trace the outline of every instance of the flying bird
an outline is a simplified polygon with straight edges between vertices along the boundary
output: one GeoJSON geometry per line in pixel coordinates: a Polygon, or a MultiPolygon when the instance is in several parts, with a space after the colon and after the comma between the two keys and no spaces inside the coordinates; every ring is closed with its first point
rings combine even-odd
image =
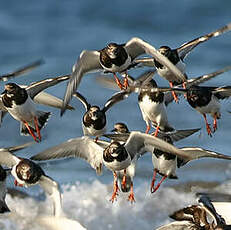
{"type": "Polygon", "coordinates": [[[165,57],[158,52],[157,52],[155,48],[146,42],[139,38],[134,37],[124,44],[109,43],[106,47],[98,51],[96,50],[89,51],[87,50],[82,51],[76,63],[73,67],[72,76],[67,86],[65,94],[64,99],[63,107],[61,111],[61,117],[65,111],[67,105],[71,99],[72,95],[76,92],[81,80],[84,75],[90,72],[94,72],[99,70],[113,73],[118,85],[121,89],[127,87],[127,70],[132,66],[136,65],[135,58],[145,53],[151,55],[163,65],[171,68],[171,72],[177,77],[175,78],[185,79],[184,75],[165,57]],[[116,76],[116,72],[118,72],[125,75],[125,87],[123,87],[116,76]]]}

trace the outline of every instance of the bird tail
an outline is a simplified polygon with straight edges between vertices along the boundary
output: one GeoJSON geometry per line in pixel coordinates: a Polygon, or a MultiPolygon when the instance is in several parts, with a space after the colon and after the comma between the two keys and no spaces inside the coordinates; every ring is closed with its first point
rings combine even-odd
{"type": "MultiPolygon", "coordinates": [[[[40,130],[45,126],[51,114],[50,112],[37,111],[36,114],[38,121],[38,126],[40,130]]],[[[29,135],[29,132],[24,123],[21,122],[21,124],[20,131],[21,135],[29,135]]],[[[36,130],[35,126],[34,121],[30,121],[32,122],[29,122],[29,125],[32,131],[35,132],[36,132],[36,130]]]]}

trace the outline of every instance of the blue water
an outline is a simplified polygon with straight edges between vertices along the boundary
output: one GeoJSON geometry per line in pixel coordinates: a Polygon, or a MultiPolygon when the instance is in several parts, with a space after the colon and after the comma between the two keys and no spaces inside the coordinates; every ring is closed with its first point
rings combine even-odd
{"type": "MultiPolygon", "coordinates": [[[[45,60],[45,64],[29,74],[13,80],[15,83],[26,84],[49,77],[70,73],[73,65],[83,49],[100,49],[110,42],[124,43],[134,36],[139,37],[149,42],[157,48],[162,45],[176,47],[196,37],[213,31],[231,21],[230,12],[231,2],[227,0],[221,1],[203,0],[173,1],[169,0],[163,1],[138,0],[128,1],[76,1],[72,0],[64,1],[27,1],[23,0],[17,1],[2,1],[0,9],[0,73],[6,73],[41,57],[45,60]]],[[[58,181],[63,186],[73,186],[75,190],[79,188],[85,191],[76,194],[76,199],[91,202],[96,213],[91,212],[91,206],[85,206],[78,202],[73,204],[72,212],[88,212],[92,219],[88,220],[87,215],[72,215],[67,212],[70,207],[65,201],[70,196],[75,195],[63,187],[67,216],[78,220],[89,229],[119,229],[123,228],[132,229],[152,229],[156,226],[169,221],[167,217],[170,210],[166,206],[177,201],[175,196],[171,199],[166,194],[164,187],[195,181],[205,181],[223,183],[230,178],[230,162],[204,159],[197,162],[193,162],[177,171],[179,181],[168,180],[160,190],[158,195],[153,195],[153,206],[147,205],[150,201],[149,186],[153,168],[150,155],[148,154],[139,160],[135,182],[135,191],[138,197],[136,204],[137,208],[142,210],[143,215],[139,215],[141,220],[133,219],[137,212],[121,212],[125,218],[135,220],[129,222],[124,220],[116,224],[116,218],[121,219],[121,215],[114,215],[113,211],[129,210],[130,204],[110,204],[108,200],[111,194],[112,174],[106,169],[102,177],[98,177],[88,164],[79,159],[63,160],[45,165],[44,169],[46,173],[58,181]],[[101,201],[96,201],[88,194],[96,186],[95,193],[101,201]],[[155,213],[156,206],[160,205],[159,199],[164,204],[159,215],[155,213]],[[97,214],[99,208],[106,215],[104,222],[97,214]],[[101,188],[106,191],[101,198],[102,192],[101,188]]],[[[179,105],[171,104],[168,108],[169,121],[177,129],[202,127],[201,132],[181,142],[176,146],[198,146],[231,155],[229,143],[230,139],[231,117],[227,112],[230,108],[230,101],[222,101],[222,118],[218,123],[218,130],[211,139],[207,136],[202,116],[196,112],[182,99],[179,105]]],[[[58,110],[41,106],[42,110],[54,113],[42,133],[43,141],[18,154],[23,157],[29,157],[49,147],[56,145],[74,137],[82,136],[81,122],[82,116],[85,111],[81,103],[73,98],[72,104],[77,110],[66,112],[64,117],[60,118],[58,110]]],[[[231,33],[227,33],[203,44],[196,48],[186,59],[188,76],[194,77],[211,72],[230,64],[230,45],[231,33]]],[[[108,113],[108,130],[111,130],[115,122],[125,122],[131,130],[145,131],[145,125],[137,104],[137,95],[131,95],[128,99],[114,106],[108,113]]],[[[94,74],[89,74],[82,80],[79,90],[88,100],[92,104],[103,106],[106,101],[115,91],[104,89],[95,82],[94,74]]],[[[19,135],[19,123],[7,115],[0,129],[0,145],[6,147],[31,141],[31,137],[24,137],[19,135]]],[[[205,85],[225,85],[230,84],[229,73],[225,73],[205,85]]],[[[65,91],[66,83],[62,83],[46,91],[62,98],[65,91]]],[[[20,224],[15,227],[9,218],[11,224],[5,229],[27,229],[26,224],[20,224]]],[[[26,202],[15,200],[11,204],[11,209],[24,204],[26,217],[26,202]]],[[[168,82],[154,76],[160,86],[168,86],[168,82]]],[[[135,77],[139,75],[140,70],[131,71],[131,75],[135,77]]],[[[24,189],[24,191],[34,194],[36,189],[24,189]]],[[[194,195],[182,192],[181,197],[193,196],[194,195]]],[[[0,84],[0,91],[3,91],[3,83],[0,84]]],[[[12,185],[12,180],[8,183],[12,185]]]]}

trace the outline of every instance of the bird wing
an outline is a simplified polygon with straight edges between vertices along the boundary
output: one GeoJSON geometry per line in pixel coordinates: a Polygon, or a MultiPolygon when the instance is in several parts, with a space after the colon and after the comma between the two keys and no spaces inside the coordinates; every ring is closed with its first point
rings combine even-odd
{"type": "Polygon", "coordinates": [[[85,50],[83,51],[82,51],[77,61],[73,67],[72,75],[68,83],[65,94],[64,99],[63,107],[61,110],[61,116],[64,113],[67,105],[71,99],[72,96],[78,87],[82,78],[86,73],[99,70],[99,69],[103,69],[100,63],[100,52],[98,51],[91,51],[85,50]]]}
{"type": "Polygon", "coordinates": [[[198,228],[195,224],[189,221],[175,221],[160,227],[155,230],[197,230],[198,228]]]}
{"type": "Polygon", "coordinates": [[[163,55],[153,47],[153,46],[139,38],[134,38],[130,40],[132,40],[134,39],[133,43],[137,45],[135,46],[142,47],[140,48],[144,49],[145,53],[150,55],[161,64],[167,67],[173,73],[176,78],[183,82],[186,81],[186,78],[184,74],[173,64],[172,63],[168,58],[163,55]]]}
{"type": "Polygon", "coordinates": [[[181,150],[161,139],[148,134],[141,133],[141,132],[140,132],[135,131],[131,132],[129,137],[125,145],[125,147],[131,156],[132,159],[136,154],[142,154],[146,152],[153,152],[154,148],[156,148],[162,151],[164,151],[168,153],[174,154],[180,156],[178,155],[183,155],[188,158],[188,156],[181,150]]]}
{"type": "Polygon", "coordinates": [[[39,60],[38,60],[34,62],[20,68],[10,73],[5,74],[1,75],[0,76],[0,81],[7,81],[11,78],[13,78],[19,76],[23,74],[25,74],[31,71],[35,68],[39,66],[45,62],[41,59],[39,60]]]}
{"type": "Polygon", "coordinates": [[[113,133],[111,134],[103,134],[103,136],[104,136],[115,141],[119,141],[126,142],[130,135],[130,133],[113,133]]]}
{"type": "Polygon", "coordinates": [[[12,168],[12,167],[20,162],[20,159],[10,152],[9,151],[9,150],[4,148],[0,148],[0,164],[3,165],[8,166],[6,167],[12,168]]]}
{"type": "Polygon", "coordinates": [[[76,92],[72,95],[74,96],[83,104],[87,112],[90,108],[92,106],[89,104],[84,96],[78,92],[76,92]]]}
{"type": "MultiPolygon", "coordinates": [[[[52,107],[61,109],[62,108],[63,100],[57,97],[47,93],[43,91],[39,93],[34,97],[34,102],[44,105],[52,107]]],[[[74,108],[72,106],[68,105],[67,108],[69,110],[74,110],[74,108]]]]}
{"type": "Polygon", "coordinates": [[[69,79],[71,75],[69,74],[65,75],[59,76],[55,78],[50,78],[33,83],[26,87],[27,93],[29,94],[32,99],[39,93],[47,88],[55,85],[61,82],[69,79]]]}
{"type": "Polygon", "coordinates": [[[213,205],[210,199],[206,196],[200,196],[199,201],[199,203],[201,203],[205,209],[207,213],[209,213],[211,217],[215,220],[217,225],[222,225],[220,224],[224,225],[226,224],[225,220],[216,212],[216,210],[213,205]]]}
{"type": "Polygon", "coordinates": [[[218,99],[223,99],[227,98],[231,96],[231,86],[225,86],[223,87],[219,87],[214,89],[212,92],[218,99]]]}
{"type": "MultiPolygon", "coordinates": [[[[222,159],[231,160],[231,156],[226,155],[212,151],[201,148],[195,147],[186,147],[179,149],[184,152],[185,157],[191,160],[207,157],[214,158],[218,158],[222,159]]],[[[179,157],[184,158],[183,154],[182,157],[179,154],[179,157]]]]}
{"type": "Polygon", "coordinates": [[[206,41],[212,38],[212,37],[216,37],[230,30],[231,30],[231,22],[223,27],[215,31],[199,37],[192,40],[181,45],[177,50],[179,57],[183,60],[187,55],[190,52],[198,45],[201,43],[206,41]]]}
{"type": "Polygon", "coordinates": [[[125,99],[129,96],[131,92],[128,90],[123,90],[119,92],[114,94],[105,104],[103,109],[101,110],[105,112],[109,109],[114,105],[119,102],[125,99]]]}
{"type": "Polygon", "coordinates": [[[185,83],[186,88],[188,88],[194,85],[198,85],[207,81],[221,74],[230,70],[231,70],[231,65],[229,66],[227,66],[217,71],[207,74],[202,75],[198,77],[190,79],[188,79],[185,83]]]}
{"type": "Polygon", "coordinates": [[[179,141],[199,131],[201,129],[199,128],[195,129],[191,129],[181,130],[175,130],[171,132],[158,132],[158,136],[157,137],[162,139],[166,135],[171,137],[172,141],[175,142],[179,141]]]}
{"type": "Polygon", "coordinates": [[[54,209],[54,216],[60,216],[62,213],[62,202],[60,188],[59,184],[51,178],[45,175],[42,175],[39,180],[39,183],[40,185],[47,194],[50,195],[53,201],[54,209]]]}
{"type": "Polygon", "coordinates": [[[30,158],[33,160],[38,160],[38,161],[58,158],[73,157],[79,157],[87,161],[91,166],[93,168],[97,171],[97,174],[101,173],[102,168],[103,156],[103,152],[104,148],[101,147],[101,146],[94,142],[94,140],[89,137],[85,136],[77,138],[76,138],[68,140],[68,141],[56,146],[47,149],[42,152],[39,153],[32,157],[30,158]]]}

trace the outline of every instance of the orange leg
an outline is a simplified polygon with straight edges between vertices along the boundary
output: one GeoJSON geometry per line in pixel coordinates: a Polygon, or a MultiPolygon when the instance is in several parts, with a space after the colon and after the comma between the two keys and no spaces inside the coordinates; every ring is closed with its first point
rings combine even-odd
{"type": "Polygon", "coordinates": [[[117,180],[117,176],[116,172],[113,172],[114,179],[113,188],[113,192],[112,196],[110,200],[113,204],[114,200],[116,200],[117,194],[118,196],[119,189],[117,180]]]}
{"type": "Polygon", "coordinates": [[[124,189],[126,186],[126,169],[124,169],[124,173],[121,185],[122,185],[124,189]]]}
{"type": "Polygon", "coordinates": [[[156,130],[154,134],[155,137],[157,137],[159,129],[159,125],[158,127],[157,125],[156,130]]]}
{"type": "Polygon", "coordinates": [[[214,133],[217,129],[217,115],[215,113],[214,117],[213,126],[213,131],[214,133]]]}
{"type": "Polygon", "coordinates": [[[128,201],[132,202],[131,203],[135,202],[134,193],[133,186],[133,182],[131,182],[131,188],[130,193],[128,197],[128,201]]]}
{"type": "Polygon", "coordinates": [[[32,129],[30,127],[26,121],[23,121],[23,122],[28,130],[30,134],[36,142],[38,142],[37,138],[34,133],[32,129]]]}
{"type": "Polygon", "coordinates": [[[157,171],[154,169],[153,174],[153,176],[151,184],[151,190],[150,188],[152,194],[154,189],[155,184],[157,171]]]}
{"type": "Polygon", "coordinates": [[[204,120],[205,118],[207,132],[210,137],[212,137],[212,131],[209,124],[208,125],[206,114],[203,114],[204,120]]]}
{"type": "Polygon", "coordinates": [[[99,137],[97,136],[94,141],[96,144],[97,142],[99,137]]]}
{"type": "Polygon", "coordinates": [[[120,81],[118,77],[117,77],[115,73],[113,73],[113,75],[117,84],[121,90],[123,90],[123,86],[120,81]]]}
{"type": "Polygon", "coordinates": [[[38,125],[38,121],[37,117],[34,117],[34,121],[36,130],[38,137],[38,138],[41,142],[41,137],[40,130],[38,125]]]}
{"type": "Polygon", "coordinates": [[[147,125],[147,127],[145,133],[148,134],[150,130],[150,125],[147,125]]]}
{"type": "Polygon", "coordinates": [[[129,85],[127,75],[127,73],[126,73],[123,84],[124,89],[127,89],[129,85]]]}
{"type": "MultiPolygon", "coordinates": [[[[184,82],[182,83],[183,89],[186,89],[186,82],[184,82]]],[[[184,97],[185,98],[187,98],[187,94],[185,92],[184,97]]]]}
{"type": "MultiPolygon", "coordinates": [[[[173,91],[172,90],[172,95],[176,103],[178,103],[178,98],[175,92],[173,91]]],[[[171,89],[173,87],[173,83],[171,82],[169,82],[171,89]]]]}
{"type": "Polygon", "coordinates": [[[23,187],[23,185],[17,182],[19,181],[15,180],[14,181],[15,186],[23,187]]]}

